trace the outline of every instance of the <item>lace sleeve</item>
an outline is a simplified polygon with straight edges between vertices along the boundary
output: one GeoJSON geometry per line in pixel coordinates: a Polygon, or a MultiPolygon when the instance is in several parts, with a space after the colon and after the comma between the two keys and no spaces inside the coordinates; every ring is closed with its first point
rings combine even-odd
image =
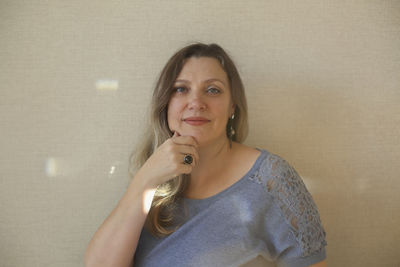
{"type": "Polygon", "coordinates": [[[267,192],[271,194],[272,197],[278,206],[281,212],[296,240],[302,252],[302,257],[306,257],[320,251],[327,245],[325,238],[326,234],[322,226],[317,208],[311,196],[302,180],[294,168],[290,166],[288,162],[276,155],[270,154],[264,162],[264,166],[260,168],[260,173],[255,174],[253,177],[258,183],[262,183],[267,192]]]}

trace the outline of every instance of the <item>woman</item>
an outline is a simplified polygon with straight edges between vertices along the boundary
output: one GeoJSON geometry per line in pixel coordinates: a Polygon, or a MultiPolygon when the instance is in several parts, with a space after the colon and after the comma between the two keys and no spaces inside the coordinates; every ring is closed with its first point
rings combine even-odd
{"type": "Polygon", "coordinates": [[[272,263],[282,266],[325,266],[325,236],[316,206],[298,174],[285,160],[262,149],[256,149],[241,144],[247,133],[247,108],[243,84],[233,62],[221,47],[215,44],[208,45],[197,43],[183,48],[174,54],[163,69],[153,94],[151,121],[146,141],[133,161],[137,166],[137,170],[126,192],[116,207],[95,234],[86,251],[85,266],[268,266],[272,263]]]}

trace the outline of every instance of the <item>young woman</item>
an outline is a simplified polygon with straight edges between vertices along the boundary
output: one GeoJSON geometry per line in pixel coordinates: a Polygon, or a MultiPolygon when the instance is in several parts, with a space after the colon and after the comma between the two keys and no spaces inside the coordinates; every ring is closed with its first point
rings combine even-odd
{"type": "Polygon", "coordinates": [[[153,94],[151,120],[143,145],[132,158],[132,165],[136,166],[131,183],[119,203],[95,234],[87,249],[85,258],[86,266],[291,266],[325,266],[325,235],[315,203],[298,174],[284,159],[263,149],[254,148],[241,144],[247,134],[247,106],[243,84],[234,63],[219,45],[197,43],[183,48],[172,56],[162,71],[153,94]]]}

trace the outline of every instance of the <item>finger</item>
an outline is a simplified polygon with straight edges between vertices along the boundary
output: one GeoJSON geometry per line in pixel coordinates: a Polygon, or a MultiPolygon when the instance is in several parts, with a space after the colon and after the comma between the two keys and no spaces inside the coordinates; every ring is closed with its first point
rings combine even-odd
{"type": "Polygon", "coordinates": [[[188,145],[193,146],[197,148],[198,147],[198,143],[196,139],[194,137],[190,136],[177,136],[179,137],[175,137],[172,139],[175,144],[182,145],[188,145]]]}
{"type": "Polygon", "coordinates": [[[188,164],[183,164],[185,165],[181,165],[180,172],[180,173],[185,174],[190,174],[192,171],[193,170],[193,166],[188,164]]]}

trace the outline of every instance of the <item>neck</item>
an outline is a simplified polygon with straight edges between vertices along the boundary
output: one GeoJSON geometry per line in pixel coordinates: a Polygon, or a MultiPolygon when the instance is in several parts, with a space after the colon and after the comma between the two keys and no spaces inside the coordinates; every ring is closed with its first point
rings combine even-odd
{"type": "Polygon", "coordinates": [[[190,187],[197,187],[212,183],[211,179],[213,179],[214,175],[219,173],[224,167],[232,151],[232,148],[230,148],[229,140],[225,138],[216,144],[216,143],[206,146],[200,147],[199,152],[199,161],[196,165],[191,174],[191,178],[190,187]]]}

